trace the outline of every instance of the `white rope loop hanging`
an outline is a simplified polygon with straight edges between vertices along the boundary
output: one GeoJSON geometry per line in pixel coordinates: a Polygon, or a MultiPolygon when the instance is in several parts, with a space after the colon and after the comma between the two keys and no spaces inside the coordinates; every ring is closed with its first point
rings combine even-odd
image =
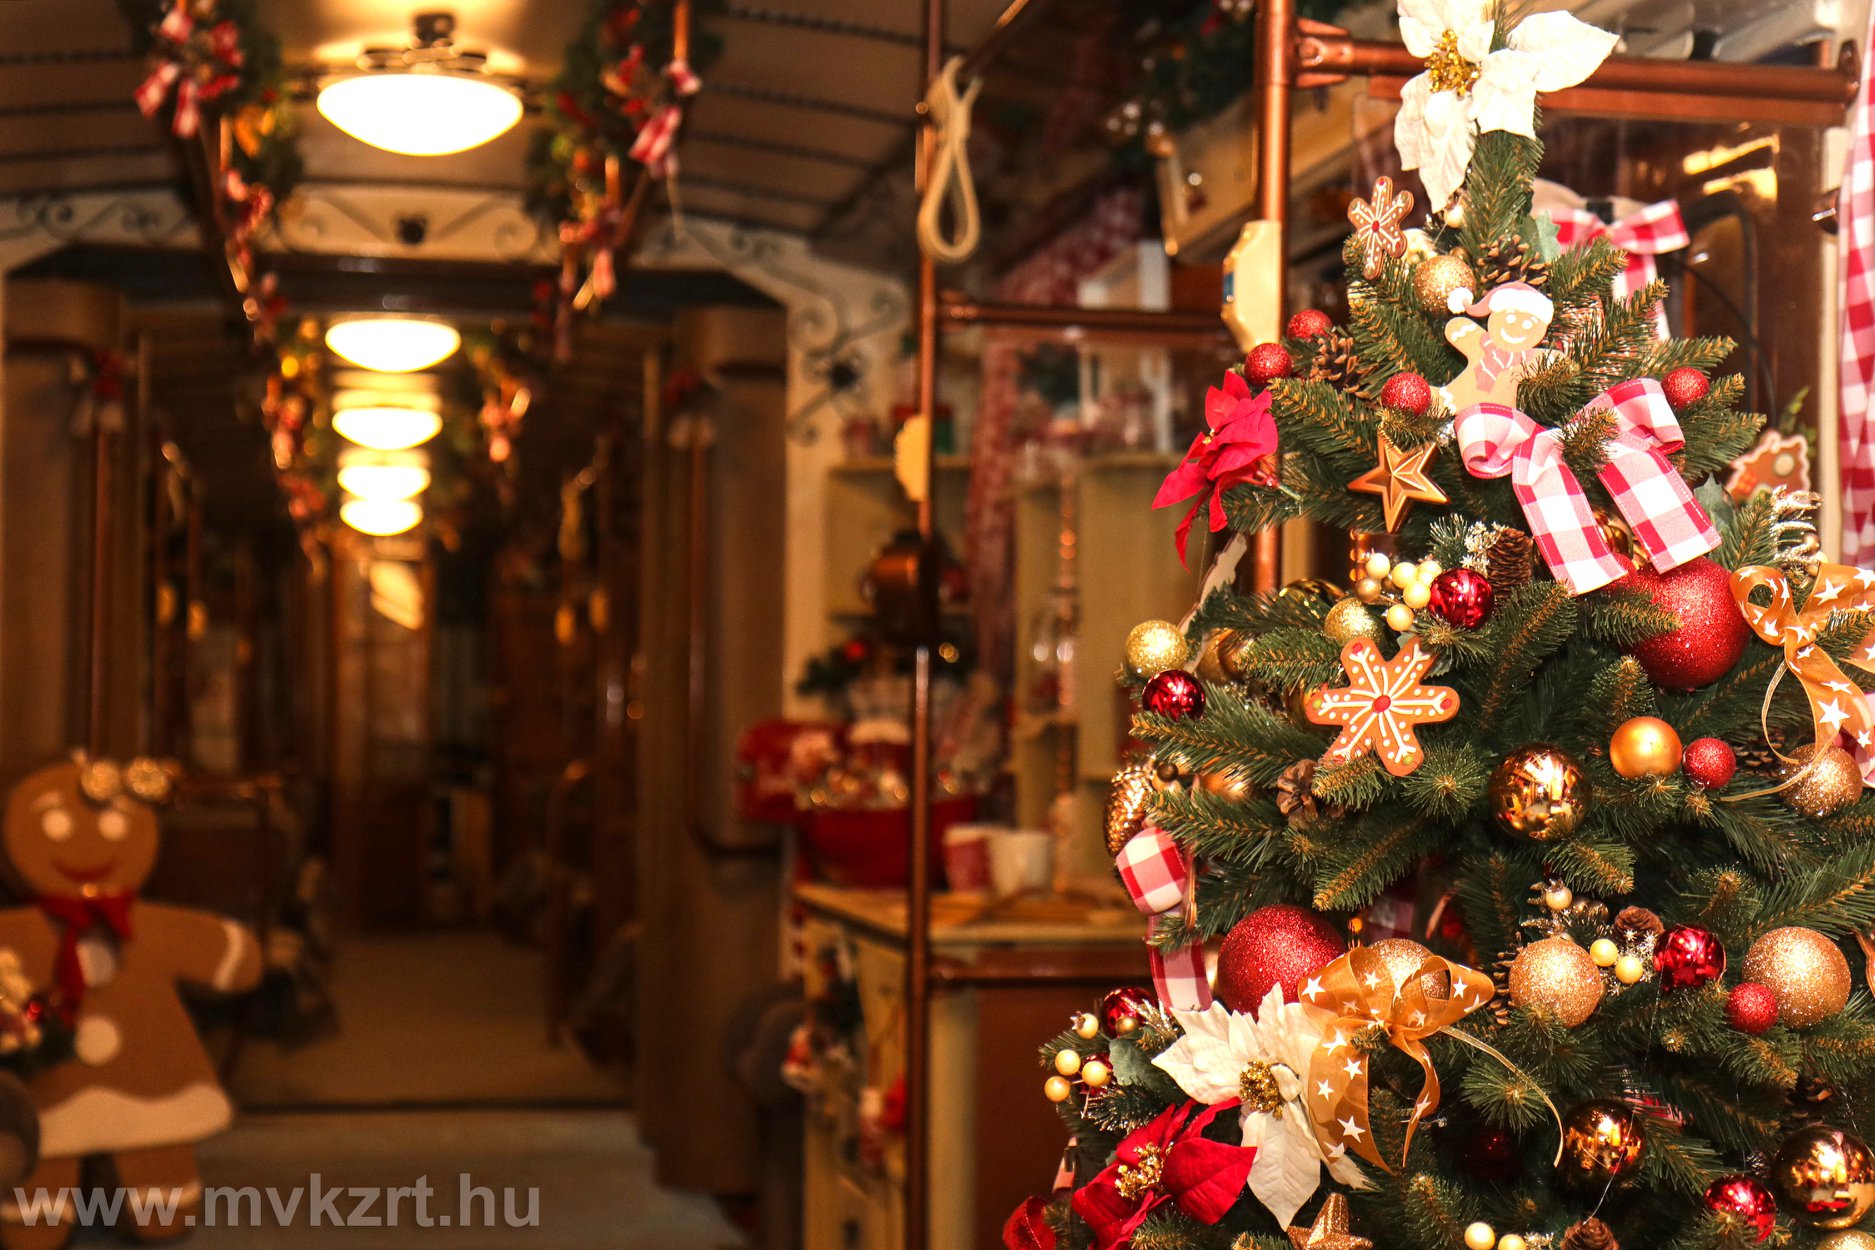
{"type": "Polygon", "coordinates": [[[963,57],[952,57],[933,82],[926,97],[926,108],[935,134],[931,163],[917,222],[918,240],[923,253],[937,263],[952,264],[969,259],[980,241],[980,219],[976,193],[967,155],[972,109],[982,85],[978,79],[960,94],[956,78],[963,64],[963,57]],[[941,219],[947,200],[952,208],[954,235],[946,238],[941,219]]]}

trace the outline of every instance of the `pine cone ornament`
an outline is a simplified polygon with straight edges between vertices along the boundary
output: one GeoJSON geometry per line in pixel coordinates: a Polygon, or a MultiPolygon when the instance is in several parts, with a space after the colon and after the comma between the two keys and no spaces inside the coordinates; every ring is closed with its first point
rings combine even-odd
{"type": "Polygon", "coordinates": [[[1341,391],[1372,402],[1377,401],[1377,393],[1363,377],[1363,365],[1353,339],[1338,326],[1322,335],[1306,374],[1308,379],[1326,383],[1341,391]]]}
{"type": "Polygon", "coordinates": [[[1491,545],[1487,554],[1485,573],[1496,595],[1502,596],[1530,582],[1534,565],[1535,551],[1534,541],[1529,534],[1521,530],[1507,528],[1501,532],[1491,545]]]}
{"type": "Polygon", "coordinates": [[[1113,777],[1105,808],[1104,828],[1108,852],[1115,855],[1142,828],[1155,791],[1153,767],[1146,761],[1132,761],[1122,766],[1113,777]]]}
{"type": "Polygon", "coordinates": [[[1334,820],[1345,811],[1339,804],[1320,803],[1311,791],[1318,763],[1315,759],[1302,759],[1289,766],[1279,777],[1275,801],[1279,811],[1293,823],[1311,821],[1323,814],[1334,820]]]}
{"type": "Polygon", "coordinates": [[[1758,739],[1742,743],[1734,742],[1728,744],[1733,747],[1739,768],[1747,771],[1775,775],[1781,770],[1782,764],[1778,752],[1788,753],[1788,735],[1782,728],[1772,726],[1768,740],[1758,739]]]}
{"type": "Polygon", "coordinates": [[[1637,906],[1628,906],[1616,915],[1615,928],[1622,936],[1631,939],[1640,937],[1657,938],[1665,933],[1665,925],[1659,916],[1651,910],[1637,906]]]}
{"type": "Polygon", "coordinates": [[[1565,1234],[1561,1242],[1561,1250],[1619,1250],[1619,1244],[1606,1224],[1595,1218],[1589,1217],[1572,1226],[1565,1234]]]}
{"type": "Polygon", "coordinates": [[[1546,284],[1549,266],[1529,244],[1520,238],[1513,236],[1494,240],[1483,249],[1476,265],[1476,271],[1482,291],[1512,282],[1523,282],[1540,287],[1546,284]]]}

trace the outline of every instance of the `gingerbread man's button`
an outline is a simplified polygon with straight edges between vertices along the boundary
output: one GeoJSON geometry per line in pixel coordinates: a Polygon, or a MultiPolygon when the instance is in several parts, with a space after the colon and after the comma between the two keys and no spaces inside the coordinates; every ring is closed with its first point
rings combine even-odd
{"type": "Polygon", "coordinates": [[[96,1015],[82,1017],[77,1023],[73,1043],[75,1053],[79,1060],[89,1066],[103,1066],[115,1058],[121,1047],[121,1033],[116,1023],[108,1017],[96,1015]]]}
{"type": "Polygon", "coordinates": [[[98,988],[109,984],[116,977],[119,967],[118,951],[114,943],[95,934],[89,934],[78,942],[77,953],[81,969],[87,988],[98,988]]]}

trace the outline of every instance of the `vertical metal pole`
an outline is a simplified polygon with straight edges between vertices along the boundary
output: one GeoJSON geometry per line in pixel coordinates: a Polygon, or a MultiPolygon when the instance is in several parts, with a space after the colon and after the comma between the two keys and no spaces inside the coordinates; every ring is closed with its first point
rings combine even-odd
{"type": "Polygon", "coordinates": [[[95,757],[105,754],[108,708],[109,625],[111,617],[111,536],[114,524],[115,475],[113,471],[114,439],[103,416],[94,411],[92,439],[92,542],[91,547],[89,644],[85,740],[86,750],[95,757]]]}
{"type": "MultiPolygon", "coordinates": [[[[906,971],[905,1012],[906,1149],[905,1244],[908,1250],[925,1250],[929,1237],[930,1129],[930,833],[932,825],[931,692],[936,587],[933,560],[936,536],[931,448],[937,411],[938,293],[935,260],[920,249],[916,334],[918,342],[917,403],[922,422],[924,483],[917,502],[917,522],[921,543],[919,574],[920,631],[914,654],[906,971]]],[[[946,26],[946,0],[925,0],[920,102],[940,72],[946,26]]],[[[919,135],[916,178],[921,193],[929,183],[936,146],[935,121],[926,110],[919,135]]]]}
{"type": "MultiPolygon", "coordinates": [[[[1256,13],[1254,77],[1260,140],[1256,209],[1258,218],[1275,226],[1274,284],[1279,320],[1286,291],[1286,220],[1290,181],[1290,121],[1294,71],[1294,0],[1260,0],[1256,13]]],[[[1253,587],[1266,594],[1277,586],[1281,550],[1279,529],[1267,528],[1255,535],[1253,587]]]]}

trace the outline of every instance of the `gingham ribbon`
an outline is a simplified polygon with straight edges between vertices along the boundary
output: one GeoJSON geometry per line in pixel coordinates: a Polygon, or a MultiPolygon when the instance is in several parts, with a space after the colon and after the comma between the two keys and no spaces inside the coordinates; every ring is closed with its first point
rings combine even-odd
{"type": "MultiPolygon", "coordinates": [[[[1658,279],[1656,256],[1688,247],[1691,240],[1676,200],[1665,200],[1646,206],[1608,224],[1593,212],[1580,207],[1551,213],[1558,230],[1557,243],[1565,249],[1584,245],[1603,236],[1629,255],[1627,267],[1615,280],[1614,289],[1617,296],[1626,298],[1658,279]]],[[[1656,307],[1653,318],[1657,338],[1666,339],[1669,335],[1663,311],[1656,307]]]]}
{"type": "MultiPolygon", "coordinates": [[[[1847,732],[1866,783],[1875,786],[1875,718],[1860,686],[1849,679],[1835,659],[1813,642],[1835,611],[1875,611],[1875,571],[1838,564],[1822,564],[1802,609],[1798,608],[1785,574],[1773,566],[1747,566],[1733,572],[1729,588],[1751,628],[1767,643],[1784,648],[1786,668],[1801,684],[1811,708],[1817,750],[1847,732]],[[1770,588],[1769,603],[1753,603],[1751,593],[1760,587],[1770,588]]],[[[1873,629],[1843,660],[1856,667],[1875,674],[1875,633],[1873,629]]]]}
{"type": "Polygon", "coordinates": [[[667,103],[659,108],[640,130],[627,155],[644,165],[650,176],[656,179],[665,179],[675,168],[674,142],[682,120],[682,108],[674,103],[667,103]]]}
{"type": "MultiPolygon", "coordinates": [[[[1842,494],[1841,558],[1857,566],[1875,562],[1875,430],[1870,423],[1870,400],[1875,391],[1875,244],[1875,57],[1864,57],[1864,84],[1854,106],[1852,132],[1839,194],[1837,218],[1842,249],[1839,435],[1842,494]]],[[[1872,6],[1864,50],[1872,46],[1868,40],[1875,37],[1875,10],[1872,6]]]]}
{"type": "Polygon", "coordinates": [[[1337,1017],[1316,1047],[1305,1087],[1305,1105],[1318,1140],[1329,1151],[1351,1151],[1383,1169],[1391,1170],[1374,1145],[1369,1114],[1369,1057],[1355,1039],[1375,1024],[1384,1029],[1389,1043],[1421,1065],[1423,1085],[1406,1128],[1402,1156],[1403,1161],[1419,1123],[1439,1106],[1442,1087],[1425,1041],[1489,1002],[1495,993],[1491,978],[1469,967],[1431,955],[1397,987],[1384,959],[1368,947],[1358,945],[1303,982],[1298,995],[1302,1002],[1329,1010],[1337,1017]]]}
{"type": "Polygon", "coordinates": [[[170,129],[180,138],[190,138],[200,129],[201,105],[218,97],[238,84],[237,70],[243,62],[237,25],[225,19],[207,30],[203,52],[193,53],[190,46],[196,32],[195,21],[181,0],[167,11],[155,32],[160,43],[167,45],[160,61],[132,94],[139,111],[146,117],[154,117],[174,90],[175,100],[170,129]],[[190,63],[199,58],[208,74],[198,74],[190,63]]]}
{"type": "MultiPolygon", "coordinates": [[[[1538,426],[1527,414],[1505,405],[1485,401],[1460,412],[1454,425],[1466,468],[1480,479],[1509,476],[1538,548],[1556,579],[1576,596],[1618,580],[1629,571],[1602,539],[1580,483],[1563,458],[1561,430],[1538,426]]],[[[1585,414],[1604,408],[1614,414],[1618,432],[1605,445],[1608,463],[1597,476],[1658,571],[1667,571],[1720,546],[1721,538],[1677,471],[1664,457],[1684,445],[1679,425],[1657,381],[1645,378],[1621,383],[1601,393],[1584,408],[1585,414]]]]}
{"type": "Polygon", "coordinates": [[[680,97],[688,97],[696,94],[702,89],[702,81],[685,59],[679,58],[671,61],[665,68],[665,76],[673,91],[680,97]]]}
{"type": "MultiPolygon", "coordinates": [[[[1151,919],[1180,912],[1188,906],[1193,882],[1192,864],[1170,836],[1156,827],[1146,826],[1121,848],[1115,863],[1127,891],[1139,910],[1151,919]]],[[[1209,1007],[1212,1001],[1202,941],[1197,941],[1170,953],[1153,946],[1150,952],[1152,974],[1160,1004],[1170,1009],[1198,1011],[1209,1007]]]]}

